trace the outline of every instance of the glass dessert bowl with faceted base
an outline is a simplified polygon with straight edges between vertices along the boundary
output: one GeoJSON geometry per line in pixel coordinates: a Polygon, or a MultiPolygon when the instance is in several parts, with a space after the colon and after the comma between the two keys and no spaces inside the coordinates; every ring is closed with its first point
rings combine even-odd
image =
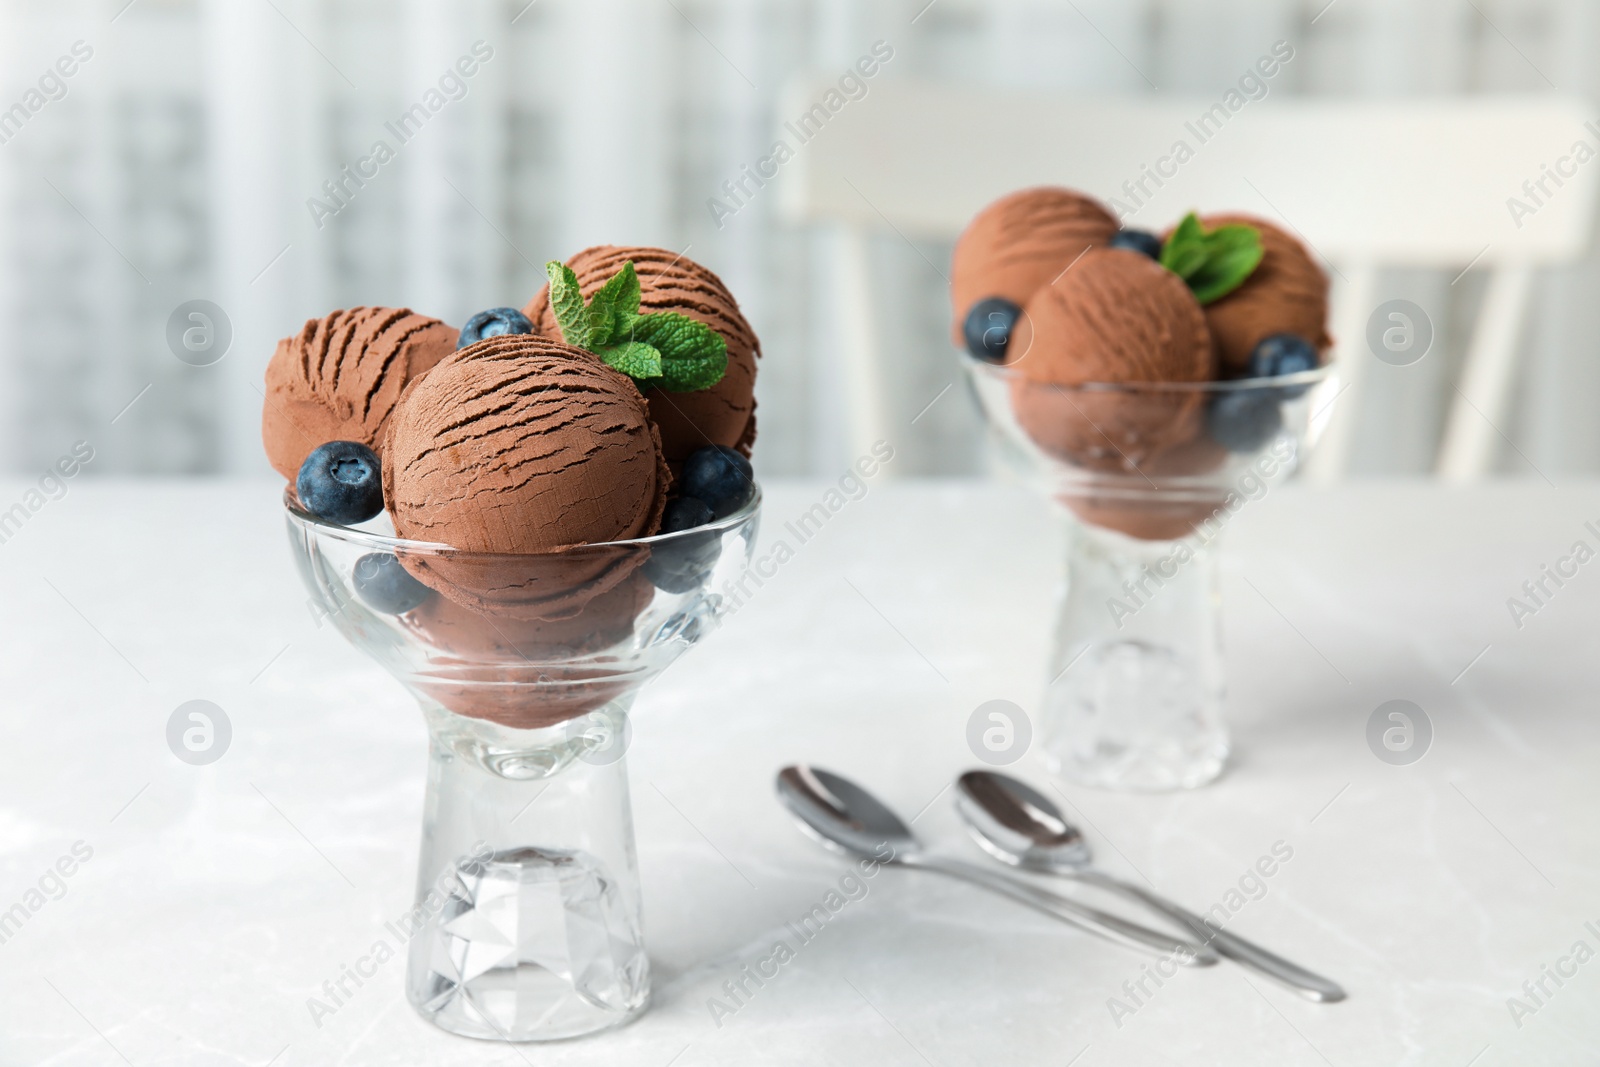
{"type": "Polygon", "coordinates": [[[640,890],[625,762],[631,705],[640,688],[715,627],[730,605],[718,591],[744,575],[756,535],[760,493],[732,515],[688,531],[524,556],[475,553],[387,536],[382,517],[357,529],[330,524],[304,511],[291,491],[285,496],[288,530],[297,565],[321,612],[356,646],[391,672],[419,701],[430,732],[429,769],[415,908],[402,925],[410,941],[406,995],[420,1015],[447,1031],[476,1038],[521,1042],[571,1038],[619,1025],[643,1011],[649,995],[649,969],[641,932],[640,890]]]}
{"type": "Polygon", "coordinates": [[[1225,683],[1215,542],[1239,511],[1260,500],[1291,475],[1326,422],[1337,388],[1331,365],[1279,377],[1193,383],[1090,383],[1069,386],[1031,380],[1012,368],[963,356],[970,382],[1007,462],[1069,512],[1067,559],[1047,671],[1039,731],[1049,769],[1070,781],[1107,789],[1155,791],[1198,787],[1222,773],[1231,747],[1223,713],[1225,683]]]}

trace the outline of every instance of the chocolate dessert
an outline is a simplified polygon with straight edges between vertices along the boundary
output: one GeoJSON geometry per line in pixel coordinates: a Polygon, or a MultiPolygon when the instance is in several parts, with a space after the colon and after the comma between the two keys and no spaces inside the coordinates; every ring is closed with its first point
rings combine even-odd
{"type": "Polygon", "coordinates": [[[1242,215],[1203,216],[1202,224],[1209,228],[1233,224],[1249,225],[1260,232],[1264,254],[1257,269],[1235,291],[1206,306],[1206,318],[1226,374],[1242,377],[1258,344],[1273,334],[1297,334],[1319,351],[1325,351],[1332,343],[1325,326],[1328,317],[1329,279],[1298,239],[1281,228],[1258,218],[1242,215]]]}
{"type": "Polygon", "coordinates": [[[457,331],[437,320],[403,309],[359,307],[308,321],[299,334],[280,341],[266,371],[262,442],[274,470],[289,480],[295,479],[308,454],[329,441],[352,441],[382,452],[381,442],[388,418],[405,387],[456,349],[457,331]]]}
{"type": "MultiPolygon", "coordinates": [[[[583,298],[589,299],[628,262],[632,263],[640,285],[640,311],[647,313],[676,312],[709,326],[726,341],[727,365],[723,378],[709,389],[685,392],[653,386],[644,390],[652,419],[660,432],[666,460],[675,470],[694,451],[710,445],[732,446],[748,457],[755,437],[754,388],[760,344],[733,297],[716,274],[696,262],[662,248],[599,246],[580,252],[565,263],[576,276],[583,298]]],[[[562,336],[546,285],[523,310],[541,334],[558,339],[562,336]]]]}
{"type": "Polygon", "coordinates": [[[973,305],[986,298],[1000,298],[1023,307],[1035,292],[1061,275],[1086,249],[1106,245],[1118,230],[1117,219],[1097,200],[1058,186],[1020,190],[996,201],[975,216],[959,238],[952,257],[951,292],[955,318],[953,332],[959,346],[964,324],[973,305]]]}

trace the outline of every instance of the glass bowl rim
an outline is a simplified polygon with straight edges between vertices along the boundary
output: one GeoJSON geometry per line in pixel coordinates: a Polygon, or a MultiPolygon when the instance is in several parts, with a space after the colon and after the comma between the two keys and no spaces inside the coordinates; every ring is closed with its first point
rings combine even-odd
{"type": "Polygon", "coordinates": [[[1015,369],[1015,364],[997,364],[958,350],[958,357],[972,374],[1006,382],[1021,381],[1062,392],[1143,394],[1150,393],[1211,394],[1314,386],[1331,378],[1338,365],[1338,359],[1331,359],[1312,370],[1274,377],[1215,380],[1196,382],[1102,382],[1054,383],[1027,378],[1015,369]]]}
{"type": "Polygon", "coordinates": [[[283,494],[284,508],[291,522],[320,536],[331,537],[371,549],[416,555],[449,555],[486,559],[524,560],[568,557],[584,551],[647,548],[712,533],[721,533],[740,527],[756,516],[763,501],[763,493],[760,483],[755,481],[753,498],[736,512],[708,523],[682,531],[614,541],[576,544],[536,553],[496,553],[464,549],[444,543],[411,540],[357,529],[324,520],[308,512],[298,503],[293,484],[285,486],[283,494]]]}

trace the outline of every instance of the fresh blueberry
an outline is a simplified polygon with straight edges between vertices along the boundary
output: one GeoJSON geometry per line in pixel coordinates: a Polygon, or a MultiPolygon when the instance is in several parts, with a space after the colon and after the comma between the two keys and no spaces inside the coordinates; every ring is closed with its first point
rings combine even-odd
{"type": "MultiPolygon", "coordinates": [[[[1320,357],[1314,346],[1297,334],[1279,333],[1264,338],[1256,345],[1249,359],[1247,375],[1253,378],[1270,378],[1302,373],[1317,369],[1320,357]]],[[[1299,397],[1310,388],[1309,383],[1300,385],[1279,387],[1276,391],[1281,398],[1299,397]]]]}
{"type": "Polygon", "coordinates": [[[999,363],[1003,361],[1012,332],[1023,311],[1018,305],[1002,297],[990,297],[978,301],[969,310],[963,323],[963,335],[968,352],[977,358],[999,363]]]}
{"type": "Polygon", "coordinates": [[[474,314],[461,329],[458,342],[458,350],[489,337],[510,334],[532,334],[534,330],[533,324],[521,311],[511,308],[494,308],[474,314]]]}
{"type": "Polygon", "coordinates": [[[359,443],[346,441],[333,441],[320,446],[309,455],[300,468],[296,482],[296,490],[301,504],[312,514],[327,521],[343,525],[353,525],[374,517],[383,510],[383,501],[379,459],[371,449],[359,443]]]}
{"type": "Polygon", "coordinates": [[[1112,248],[1121,248],[1137,252],[1159,261],[1163,245],[1161,238],[1157,235],[1148,231],[1136,229],[1121,229],[1109,239],[1108,246],[1112,248]]]}
{"type": "MultiPolygon", "coordinates": [[[[689,592],[701,585],[719,557],[721,544],[720,535],[712,530],[697,534],[692,533],[652,546],[651,555],[645,566],[645,573],[658,588],[670,593],[689,592]]],[[[663,517],[661,534],[680,534],[713,521],[712,509],[701,500],[685,496],[668,501],[663,517]]]]}
{"type": "Polygon", "coordinates": [[[747,459],[734,449],[716,444],[694,451],[684,463],[682,478],[682,495],[699,500],[709,507],[715,519],[721,519],[739,510],[753,498],[755,490],[752,467],[747,459]]]}
{"type": "Polygon", "coordinates": [[[669,501],[664,511],[660,533],[665,534],[677,533],[710,523],[714,518],[711,508],[703,501],[694,497],[682,496],[669,501]]]}
{"type": "Polygon", "coordinates": [[[1251,389],[1223,390],[1213,398],[1206,412],[1207,429],[1213,439],[1234,453],[1252,453],[1267,444],[1279,430],[1282,420],[1278,397],[1273,389],[1251,389]]]}
{"type": "Polygon", "coordinates": [[[402,614],[416,608],[428,599],[432,591],[406,571],[393,553],[375,552],[363,556],[356,562],[353,572],[353,585],[360,599],[377,611],[389,614],[402,614]]]}

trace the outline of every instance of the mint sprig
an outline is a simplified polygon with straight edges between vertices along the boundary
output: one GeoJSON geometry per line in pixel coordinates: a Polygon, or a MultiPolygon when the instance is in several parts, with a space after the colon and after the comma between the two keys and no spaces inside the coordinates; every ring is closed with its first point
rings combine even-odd
{"type": "Polygon", "coordinates": [[[1191,212],[1183,219],[1162,248],[1160,263],[1184,279],[1201,305],[1213,303],[1232,292],[1244,283],[1259,265],[1265,252],[1259,229],[1245,224],[1227,224],[1208,231],[1203,228],[1197,215],[1191,212]]]}
{"type": "Polygon", "coordinates": [[[674,393],[708,389],[722,379],[727,367],[726,342],[719,333],[704,324],[676,312],[640,314],[641,288],[633,263],[629,260],[585,303],[574,270],[554,260],[547,264],[551,306],[565,342],[598,355],[604,362],[634,379],[641,388],[656,386],[674,393]]]}

